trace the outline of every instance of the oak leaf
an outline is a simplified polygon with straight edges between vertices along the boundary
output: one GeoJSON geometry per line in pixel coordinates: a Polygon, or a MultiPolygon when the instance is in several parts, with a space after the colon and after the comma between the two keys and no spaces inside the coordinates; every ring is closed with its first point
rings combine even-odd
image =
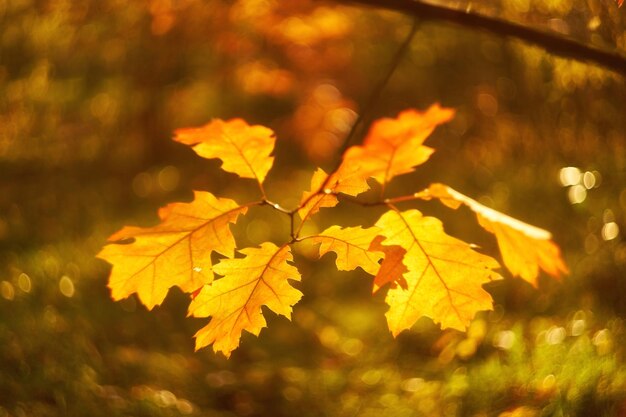
{"type": "Polygon", "coordinates": [[[191,292],[212,281],[213,277],[210,252],[215,251],[225,256],[234,256],[235,241],[228,225],[235,222],[240,214],[246,214],[247,207],[240,207],[235,201],[224,198],[217,198],[210,193],[196,191],[192,203],[172,203],[159,210],[160,224],[147,228],[126,226],[108,238],[110,243],[103,248],[97,256],[113,265],[108,284],[113,300],[120,300],[136,292],[143,304],[149,309],[162,303],[169,289],[176,285],[186,292],[191,292]],[[117,241],[135,239],[131,244],[115,244],[117,241]]]}
{"type": "Polygon", "coordinates": [[[401,112],[396,119],[384,118],[374,122],[362,145],[350,147],[344,154],[342,165],[356,167],[359,175],[364,178],[372,177],[378,182],[384,186],[395,176],[412,172],[415,167],[427,161],[434,150],[422,144],[437,126],[450,120],[454,114],[453,109],[443,108],[436,104],[424,112],[413,110],[408,110],[401,112]]]}
{"type": "Polygon", "coordinates": [[[233,259],[222,259],[214,268],[215,273],[224,277],[217,279],[210,285],[205,286],[189,306],[189,314],[198,317],[211,316],[210,323],[196,333],[196,350],[212,344],[215,352],[221,351],[227,358],[238,345],[243,329],[257,336],[262,328],[267,325],[261,310],[261,306],[266,306],[276,313],[290,318],[293,306],[300,300],[302,293],[290,285],[288,280],[300,281],[301,277],[297,269],[287,262],[293,260],[289,247],[285,245],[278,247],[272,243],[266,242],[259,248],[247,248],[239,251],[246,257],[233,259]]]}
{"type": "Polygon", "coordinates": [[[398,285],[402,288],[407,289],[407,284],[403,274],[408,271],[403,262],[404,257],[407,253],[405,249],[398,245],[386,246],[381,243],[386,237],[379,235],[370,243],[369,251],[379,251],[385,253],[384,258],[374,279],[372,293],[376,293],[379,289],[388,284],[394,289],[398,285]]]}
{"type": "Polygon", "coordinates": [[[568,273],[568,269],[561,256],[560,249],[552,240],[550,232],[528,224],[485,206],[446,185],[440,184],[433,184],[426,190],[416,195],[426,198],[438,198],[444,204],[455,209],[462,204],[466,206],[476,214],[479,224],[486,230],[495,235],[505,265],[514,276],[518,276],[536,287],[540,268],[552,276],[559,279],[562,274],[568,273]]]}
{"type": "Polygon", "coordinates": [[[311,190],[303,193],[300,204],[301,208],[297,212],[303,220],[318,212],[320,208],[328,208],[336,206],[338,202],[337,196],[331,193],[319,192],[323,186],[328,176],[320,167],[314,173],[311,180],[311,190]]]}
{"type": "Polygon", "coordinates": [[[223,162],[222,169],[228,172],[234,173],[243,178],[255,179],[262,184],[275,159],[270,155],[273,151],[276,139],[273,131],[266,127],[258,125],[249,126],[243,119],[233,119],[226,121],[215,119],[206,125],[198,128],[186,128],[176,130],[174,140],[181,143],[192,146],[193,150],[200,156],[208,159],[217,158],[223,162]]]}
{"type": "Polygon", "coordinates": [[[378,228],[374,227],[364,229],[360,227],[350,227],[344,228],[334,225],[319,234],[311,237],[313,241],[320,244],[319,251],[320,257],[331,251],[337,253],[336,264],[338,269],[344,271],[353,270],[360,266],[366,272],[372,275],[376,275],[380,268],[379,262],[384,256],[383,252],[370,250],[371,243],[379,234],[378,228]]]}
{"type": "Polygon", "coordinates": [[[385,299],[390,307],[386,315],[389,327],[394,336],[409,328],[422,316],[430,317],[443,328],[465,329],[478,311],[492,309],[493,300],[488,292],[482,288],[482,284],[502,278],[493,270],[499,267],[499,263],[492,258],[472,250],[469,244],[447,235],[438,219],[431,217],[425,217],[417,210],[401,211],[391,210],[381,216],[376,225],[386,238],[383,244],[400,246],[407,251],[404,262],[409,271],[403,274],[407,284],[407,289],[397,287],[389,290],[385,299]]]}
{"type": "Polygon", "coordinates": [[[367,182],[367,177],[364,177],[357,167],[352,167],[344,163],[330,176],[320,168],[315,171],[311,180],[311,190],[303,193],[298,213],[303,220],[318,212],[320,208],[329,207],[334,207],[339,203],[336,194],[341,193],[354,196],[366,191],[370,188],[367,182]]]}

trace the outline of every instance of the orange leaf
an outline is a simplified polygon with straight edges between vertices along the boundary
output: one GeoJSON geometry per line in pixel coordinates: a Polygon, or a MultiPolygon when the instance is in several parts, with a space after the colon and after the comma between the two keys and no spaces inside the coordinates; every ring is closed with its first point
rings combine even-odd
{"type": "Polygon", "coordinates": [[[356,168],[342,164],[338,170],[328,180],[328,174],[319,167],[314,173],[311,182],[311,190],[303,193],[300,204],[302,207],[297,211],[303,220],[307,218],[319,211],[320,208],[336,206],[338,202],[337,197],[333,194],[342,193],[355,196],[369,189],[366,177],[362,177],[356,168]]]}
{"type": "Polygon", "coordinates": [[[328,193],[321,192],[320,194],[316,194],[320,189],[324,183],[328,175],[319,167],[314,173],[311,180],[311,190],[303,193],[301,200],[301,207],[298,211],[298,213],[303,220],[318,212],[320,208],[329,207],[333,207],[338,204],[338,200],[335,195],[328,193]]]}
{"type": "Polygon", "coordinates": [[[215,119],[203,127],[179,129],[175,131],[175,141],[192,146],[194,151],[200,156],[208,159],[217,158],[223,162],[222,169],[228,172],[234,173],[243,178],[249,178],[256,179],[261,185],[272,166],[274,158],[270,156],[274,148],[275,140],[274,132],[268,128],[258,125],[249,126],[243,119],[233,119],[226,121],[215,119]]]}
{"type": "Polygon", "coordinates": [[[395,176],[412,172],[415,167],[427,161],[434,150],[422,144],[437,126],[450,120],[454,114],[453,109],[443,108],[436,103],[425,112],[410,110],[402,111],[396,119],[386,118],[380,119],[373,124],[362,146],[353,146],[345,152],[342,165],[355,167],[362,178],[372,177],[381,184],[386,184],[395,176]]]}
{"type": "Polygon", "coordinates": [[[235,242],[228,223],[234,223],[239,215],[246,213],[248,207],[241,207],[233,200],[217,198],[207,192],[195,192],[192,203],[172,203],[158,210],[161,223],[152,227],[125,227],[111,236],[108,242],[112,242],[133,238],[134,242],[127,244],[110,244],[105,246],[97,256],[111,263],[113,267],[108,285],[113,299],[118,300],[125,298],[136,292],[142,302],[149,310],[162,302],[171,286],[177,286],[186,292],[192,292],[212,281],[213,277],[210,253],[215,251],[226,256],[234,256],[235,242]]]}
{"type": "Polygon", "coordinates": [[[403,260],[409,271],[403,275],[407,282],[407,289],[395,288],[388,290],[386,301],[390,307],[386,315],[389,327],[394,336],[409,328],[422,316],[430,317],[443,328],[465,329],[478,310],[492,310],[493,301],[489,293],[482,288],[482,284],[501,278],[493,269],[498,268],[498,263],[492,258],[474,251],[468,244],[444,233],[441,221],[432,217],[425,217],[417,210],[402,212],[391,210],[382,215],[376,224],[381,230],[381,234],[387,238],[384,243],[390,245],[399,245],[407,251],[403,260]]]}
{"type": "Polygon", "coordinates": [[[397,245],[389,246],[382,245],[382,241],[386,238],[383,236],[378,236],[370,243],[369,251],[379,251],[384,252],[385,256],[379,270],[374,279],[372,293],[376,293],[380,288],[387,284],[392,288],[396,288],[398,284],[402,289],[407,289],[407,283],[402,274],[409,271],[404,264],[403,259],[407,252],[402,247],[397,245]]]}
{"type": "Polygon", "coordinates": [[[364,229],[360,227],[354,227],[342,228],[335,225],[312,237],[315,242],[320,244],[319,252],[321,257],[330,251],[337,253],[336,264],[338,269],[344,271],[357,269],[355,267],[360,267],[369,274],[376,275],[380,267],[379,262],[383,257],[383,253],[379,251],[370,251],[370,244],[379,233],[378,228],[372,228],[364,229]]]}
{"type": "Polygon", "coordinates": [[[257,336],[266,324],[261,307],[266,306],[276,313],[290,318],[293,305],[300,300],[302,293],[291,286],[287,281],[290,279],[299,281],[301,277],[296,268],[287,262],[293,260],[288,246],[278,247],[266,241],[258,248],[247,248],[240,251],[246,257],[234,259],[223,259],[214,268],[214,272],[224,277],[204,287],[200,293],[190,304],[189,313],[196,317],[212,317],[208,325],[196,332],[196,350],[212,344],[215,352],[222,351],[228,358],[233,350],[238,347],[241,333],[245,330],[257,336]]]}
{"type": "Polygon", "coordinates": [[[482,227],[496,236],[505,266],[509,269],[513,276],[519,276],[536,287],[540,268],[557,279],[563,274],[568,273],[568,269],[563,260],[558,246],[552,241],[550,232],[525,223],[485,206],[447,186],[442,184],[433,184],[424,192],[416,194],[424,198],[438,198],[448,207],[456,208],[462,203],[476,213],[479,223],[482,227]]]}

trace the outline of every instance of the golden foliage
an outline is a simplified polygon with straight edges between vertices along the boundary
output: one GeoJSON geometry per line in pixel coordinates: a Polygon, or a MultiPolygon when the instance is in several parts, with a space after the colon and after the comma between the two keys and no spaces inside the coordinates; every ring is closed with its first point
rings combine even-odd
{"type": "Polygon", "coordinates": [[[235,222],[240,214],[245,214],[248,207],[241,207],[231,199],[218,198],[207,192],[196,191],[192,203],[172,203],[159,210],[160,224],[146,228],[127,226],[108,238],[111,243],[129,239],[135,239],[131,244],[107,244],[96,256],[114,265],[108,283],[113,300],[120,300],[136,292],[143,304],[149,309],[161,304],[171,286],[177,286],[186,292],[192,292],[213,280],[210,252],[214,251],[230,258],[234,255],[235,241],[228,224],[235,222]]]}
{"type": "Polygon", "coordinates": [[[202,127],[179,129],[175,132],[175,141],[189,145],[200,156],[208,159],[217,158],[223,162],[222,169],[228,172],[234,173],[243,178],[252,178],[262,183],[273,164],[274,158],[270,156],[274,148],[275,136],[273,131],[263,126],[257,125],[251,126],[241,119],[234,119],[227,121],[216,119],[202,127]]]}
{"type": "Polygon", "coordinates": [[[386,246],[381,244],[385,237],[379,235],[370,243],[369,251],[380,251],[385,254],[384,258],[376,275],[373,282],[373,293],[375,293],[388,283],[392,289],[399,285],[402,289],[407,289],[407,284],[404,273],[409,271],[404,264],[403,260],[407,252],[405,249],[398,245],[386,246]]]}
{"type": "Polygon", "coordinates": [[[375,227],[364,229],[360,227],[353,227],[343,228],[335,225],[312,237],[313,241],[320,244],[319,251],[320,257],[331,251],[337,253],[336,264],[338,269],[346,271],[356,269],[356,267],[360,267],[366,272],[372,275],[376,275],[380,269],[379,261],[384,257],[382,252],[369,249],[372,242],[378,236],[379,230],[375,227]]]}
{"type": "Polygon", "coordinates": [[[514,276],[519,276],[536,287],[540,269],[556,278],[569,272],[561,256],[559,247],[552,240],[550,232],[520,221],[483,205],[474,200],[443,184],[432,184],[426,191],[417,194],[425,198],[438,198],[444,204],[456,210],[462,203],[476,213],[479,224],[485,229],[496,236],[499,248],[505,265],[514,276]]]}
{"type": "Polygon", "coordinates": [[[319,168],[313,173],[310,191],[304,192],[298,206],[289,210],[267,200],[262,184],[273,163],[274,133],[266,127],[249,125],[241,119],[215,120],[203,127],[177,130],[175,140],[190,146],[202,157],[221,159],[223,170],[256,180],[262,194],[261,200],[241,205],[232,200],[217,198],[206,192],[196,192],[192,203],[172,203],[158,212],[162,222],[149,228],[125,227],[110,237],[111,242],[133,239],[132,243],[107,245],[98,256],[113,264],[109,285],[112,297],[117,300],[136,293],[149,310],[162,302],[171,286],[176,286],[193,295],[188,314],[197,317],[210,317],[210,322],[196,333],[196,350],[209,345],[227,356],[238,347],[243,330],[258,335],[266,324],[262,306],[288,318],[303,294],[288,282],[302,278],[291,262],[290,244],[309,240],[319,245],[319,256],[334,251],[338,270],[353,270],[359,267],[373,276],[373,292],[389,286],[385,301],[390,306],[386,315],[389,327],[394,336],[409,328],[423,315],[444,327],[465,330],[478,311],[492,309],[494,301],[482,285],[499,278],[497,261],[472,249],[470,245],[446,234],[440,221],[415,210],[399,211],[392,202],[437,198],[454,209],[463,203],[476,213],[482,226],[496,235],[506,267],[535,285],[539,268],[556,277],[567,271],[557,246],[551,242],[549,233],[492,210],[444,185],[435,184],[420,193],[366,203],[355,198],[369,189],[368,179],[373,178],[384,187],[393,177],[410,172],[429,158],[433,151],[422,144],[436,126],[451,119],[453,110],[434,105],[426,111],[406,110],[394,119],[385,118],[375,122],[362,145],[348,148],[339,167],[328,174],[319,168]],[[291,219],[290,240],[279,246],[267,241],[259,247],[240,249],[241,257],[235,257],[236,242],[229,228],[250,206],[268,205],[291,219]],[[302,227],[320,208],[337,206],[341,194],[362,206],[385,205],[390,209],[370,228],[333,225],[315,236],[300,237],[302,227]],[[213,251],[225,256],[213,267],[210,259],[213,251]],[[296,225],[296,215],[301,217],[300,225],[296,225]],[[213,281],[213,272],[222,277],[213,281]]]}
{"type": "Polygon", "coordinates": [[[293,305],[300,300],[302,293],[291,286],[287,280],[300,280],[301,276],[295,267],[287,262],[293,260],[289,247],[285,245],[278,247],[272,243],[266,242],[259,248],[247,248],[240,251],[246,257],[233,259],[224,259],[214,267],[215,273],[224,276],[212,284],[205,286],[189,306],[189,313],[196,317],[211,317],[210,323],[196,333],[196,350],[213,343],[214,352],[220,351],[227,356],[238,346],[241,333],[245,330],[257,336],[266,323],[260,307],[266,306],[276,313],[290,318],[293,305]]]}
{"type": "Polygon", "coordinates": [[[394,336],[409,328],[422,316],[430,317],[444,328],[466,329],[469,323],[479,310],[491,310],[493,301],[489,293],[482,288],[482,284],[501,278],[494,270],[499,267],[499,263],[492,258],[472,250],[468,244],[446,234],[439,219],[431,217],[425,217],[417,210],[402,212],[395,210],[389,210],[375,223],[387,239],[382,243],[400,246],[407,251],[403,260],[409,271],[404,274],[408,289],[394,288],[389,290],[385,301],[391,306],[386,315],[390,330],[394,336]]]}
{"type": "Polygon", "coordinates": [[[412,172],[415,167],[426,162],[434,150],[422,144],[437,126],[450,120],[454,116],[454,111],[435,104],[425,112],[410,110],[402,111],[396,119],[386,118],[380,119],[373,124],[362,145],[349,148],[344,155],[344,161],[343,165],[357,167],[361,177],[366,178],[371,177],[381,184],[385,185],[395,176],[412,172]]]}

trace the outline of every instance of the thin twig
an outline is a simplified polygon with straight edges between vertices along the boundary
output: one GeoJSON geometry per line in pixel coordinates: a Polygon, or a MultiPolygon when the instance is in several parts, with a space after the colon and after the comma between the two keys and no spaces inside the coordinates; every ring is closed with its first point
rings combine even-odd
{"type": "MultiPolygon", "coordinates": [[[[338,152],[340,156],[334,168],[328,175],[316,192],[312,193],[296,208],[290,213],[293,215],[300,209],[306,206],[314,197],[323,193],[328,194],[326,190],[332,177],[339,169],[343,160],[342,157],[344,153],[350,145],[359,127],[364,120],[366,115],[374,106],[379,99],[382,93],[405,54],[419,26],[419,19],[415,18],[407,36],[393,57],[387,71],[384,75],[377,83],[350,130],[346,136],[342,145],[338,152]]],[[[292,238],[296,239],[308,217],[308,213],[302,220],[297,230],[294,232],[292,227],[292,238]]]]}
{"type": "Polygon", "coordinates": [[[262,200],[262,204],[269,205],[278,211],[283,213],[286,214],[290,215],[292,211],[284,208],[277,203],[275,203],[267,199],[262,200]]]}
{"type": "Polygon", "coordinates": [[[332,193],[336,196],[342,200],[347,202],[365,207],[381,206],[386,205],[393,204],[410,201],[419,200],[427,200],[427,198],[424,198],[424,194],[416,193],[408,195],[389,198],[373,201],[363,201],[351,196],[339,193],[332,193]]]}
{"type": "Polygon", "coordinates": [[[463,10],[457,10],[438,5],[412,0],[338,0],[342,3],[349,3],[397,11],[426,20],[442,20],[470,28],[486,31],[502,37],[510,37],[519,39],[530,44],[538,46],[552,54],[566,58],[593,63],[614,71],[619,74],[626,75],[626,56],[621,55],[615,51],[602,50],[582,43],[562,35],[524,26],[519,24],[463,10]]]}
{"type": "MultiPolygon", "coordinates": [[[[358,115],[350,130],[344,139],[342,146],[337,153],[342,156],[350,145],[358,129],[364,120],[369,111],[371,111],[376,103],[380,100],[381,95],[405,54],[419,26],[419,19],[415,16],[410,31],[392,59],[387,70],[383,77],[379,80],[375,87],[370,94],[362,110],[358,115]]],[[[336,173],[342,162],[341,157],[332,171],[327,178],[328,179],[334,173],[336,173]]],[[[322,189],[329,184],[325,184],[322,189]]]]}

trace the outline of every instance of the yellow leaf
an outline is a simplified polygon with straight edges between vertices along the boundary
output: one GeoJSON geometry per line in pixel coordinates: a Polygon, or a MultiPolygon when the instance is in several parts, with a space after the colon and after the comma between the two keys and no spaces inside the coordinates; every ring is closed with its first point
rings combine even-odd
{"type": "Polygon", "coordinates": [[[243,119],[233,119],[226,121],[215,119],[203,127],[195,128],[176,129],[174,140],[192,146],[194,151],[200,156],[208,159],[217,158],[223,162],[222,169],[228,172],[234,173],[243,178],[249,178],[256,179],[261,185],[272,166],[274,158],[270,156],[274,148],[275,140],[274,132],[270,129],[259,125],[250,126],[243,119]]]}
{"type": "Polygon", "coordinates": [[[303,193],[301,200],[301,207],[298,211],[298,213],[303,220],[318,212],[320,208],[329,207],[333,207],[338,204],[338,200],[336,196],[332,194],[323,192],[316,194],[325,181],[328,175],[319,167],[314,173],[311,182],[311,190],[303,193]]]}
{"type": "Polygon", "coordinates": [[[303,193],[300,204],[302,207],[297,211],[303,220],[318,212],[320,208],[329,207],[335,207],[338,203],[338,198],[333,194],[342,193],[355,196],[369,189],[367,182],[367,178],[362,176],[355,167],[351,167],[343,163],[338,170],[328,180],[328,174],[319,167],[314,173],[311,182],[311,190],[303,193]],[[324,184],[324,189],[321,189],[324,184]]]}
{"type": "Polygon", "coordinates": [[[356,267],[360,267],[369,274],[376,275],[380,267],[379,262],[383,257],[383,253],[379,251],[370,251],[370,244],[380,232],[376,227],[364,229],[360,227],[352,227],[342,228],[336,225],[329,228],[317,235],[312,237],[313,241],[320,244],[319,250],[320,257],[331,251],[337,253],[336,264],[338,269],[344,271],[356,269],[356,267]]]}
{"type": "Polygon", "coordinates": [[[243,329],[257,336],[266,323],[260,307],[266,306],[276,313],[290,318],[293,306],[300,300],[302,293],[288,283],[289,279],[299,281],[301,277],[296,268],[287,262],[293,260],[289,247],[285,245],[280,248],[266,241],[260,248],[247,248],[240,251],[246,256],[242,258],[221,260],[214,268],[215,273],[224,276],[209,285],[205,286],[189,306],[189,314],[198,317],[212,316],[209,324],[196,333],[196,350],[212,344],[215,352],[222,351],[228,358],[233,350],[238,347],[243,329]]]}
{"type": "Polygon", "coordinates": [[[156,226],[144,228],[127,226],[111,236],[109,242],[134,238],[132,243],[106,245],[97,256],[113,265],[108,285],[113,299],[118,301],[136,292],[141,302],[149,309],[161,304],[171,286],[177,286],[186,292],[192,292],[213,280],[211,257],[211,250],[227,256],[234,256],[235,242],[228,223],[234,223],[239,215],[246,213],[248,207],[241,207],[231,199],[219,199],[207,192],[195,192],[192,203],[173,203],[159,210],[160,223],[156,226]]]}
{"type": "Polygon", "coordinates": [[[430,317],[443,328],[466,329],[469,323],[478,311],[492,309],[493,301],[489,293],[482,288],[482,284],[501,278],[493,269],[498,268],[498,263],[492,258],[474,251],[468,244],[446,234],[439,219],[431,217],[425,217],[417,210],[402,212],[391,210],[382,215],[376,224],[387,239],[383,243],[390,245],[399,245],[407,251],[403,260],[409,271],[404,274],[407,284],[407,289],[395,288],[389,290],[385,301],[391,306],[386,315],[389,327],[394,336],[409,328],[422,316],[430,317]]]}
{"type": "Polygon", "coordinates": [[[476,213],[480,225],[496,236],[501,254],[505,265],[514,276],[519,276],[536,287],[540,268],[552,276],[559,279],[562,274],[568,273],[568,269],[562,258],[559,247],[552,241],[550,232],[520,221],[483,205],[472,199],[443,184],[432,184],[427,190],[416,195],[425,198],[438,198],[448,207],[456,208],[462,203],[476,213]]]}
{"type": "Polygon", "coordinates": [[[365,178],[372,177],[381,184],[386,184],[395,176],[412,172],[415,167],[427,161],[434,150],[422,144],[437,126],[450,120],[454,114],[453,109],[443,108],[436,104],[425,111],[407,110],[400,113],[396,119],[384,118],[376,121],[372,126],[362,145],[349,148],[343,156],[343,165],[356,167],[360,176],[365,178]]]}
{"type": "Polygon", "coordinates": [[[384,258],[376,275],[373,282],[373,288],[372,293],[376,293],[380,288],[387,284],[393,289],[398,285],[402,288],[407,289],[407,284],[403,274],[408,271],[403,262],[404,257],[407,252],[400,246],[396,245],[388,246],[382,245],[382,241],[386,238],[383,236],[378,236],[370,243],[369,251],[380,251],[385,254],[384,258]]]}

